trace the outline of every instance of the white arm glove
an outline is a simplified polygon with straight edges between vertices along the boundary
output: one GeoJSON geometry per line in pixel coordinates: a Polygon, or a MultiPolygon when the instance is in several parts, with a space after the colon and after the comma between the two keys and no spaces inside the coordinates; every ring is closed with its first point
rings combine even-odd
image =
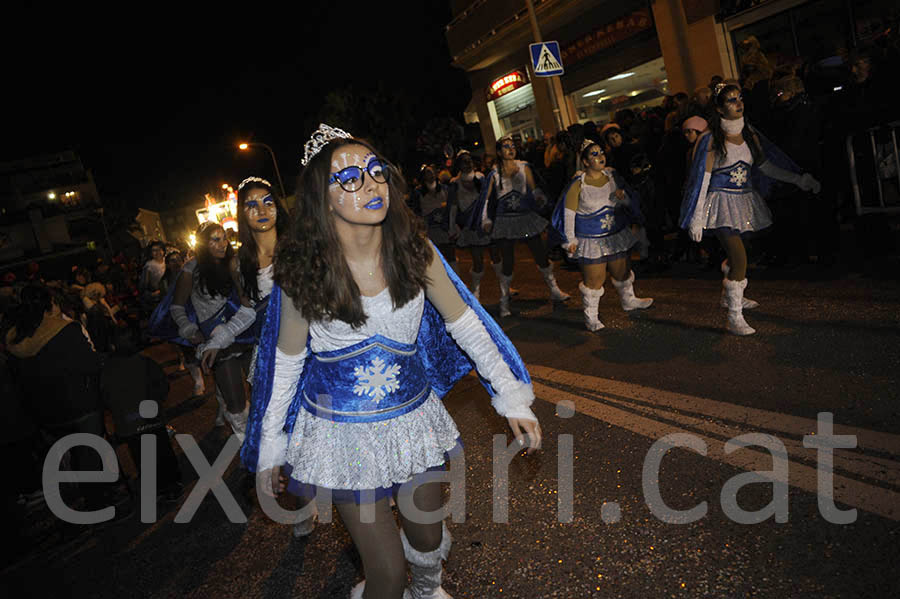
{"type": "Polygon", "coordinates": [[[256,312],[253,308],[246,306],[242,306],[228,321],[215,327],[212,332],[210,340],[203,346],[202,350],[211,349],[225,349],[234,343],[235,339],[238,335],[246,330],[255,322],[256,316],[256,312]]]}
{"type": "Polygon", "coordinates": [[[289,441],[288,434],[283,430],[287,412],[296,393],[298,383],[307,354],[306,347],[299,355],[289,356],[276,347],[272,393],[262,421],[257,468],[259,472],[284,464],[286,460],[286,452],[289,441]]]}
{"type": "Polygon", "coordinates": [[[702,235],[707,215],[706,214],[708,207],[707,193],[712,173],[705,171],[703,177],[701,187],[697,201],[689,226],[689,236],[694,241],[699,243],[702,239],[702,235]]]}
{"type": "Polygon", "coordinates": [[[576,243],[575,227],[576,211],[566,208],[564,210],[564,231],[566,238],[566,244],[576,243]]]}
{"type": "Polygon", "coordinates": [[[199,332],[199,327],[188,318],[184,306],[173,304],[170,308],[170,313],[178,328],[178,332],[181,337],[188,340],[199,332]]]}
{"type": "Polygon", "coordinates": [[[508,418],[517,418],[538,421],[530,408],[535,397],[531,384],[517,380],[506,363],[478,316],[471,308],[467,308],[463,315],[453,322],[446,325],[447,330],[457,343],[474,362],[477,370],[482,377],[488,380],[496,393],[491,403],[499,415],[508,418]]]}
{"type": "Polygon", "coordinates": [[[771,178],[789,183],[794,185],[805,191],[817,194],[821,191],[821,184],[808,173],[801,174],[793,173],[776,165],[770,160],[768,160],[759,167],[763,173],[771,178]]]}

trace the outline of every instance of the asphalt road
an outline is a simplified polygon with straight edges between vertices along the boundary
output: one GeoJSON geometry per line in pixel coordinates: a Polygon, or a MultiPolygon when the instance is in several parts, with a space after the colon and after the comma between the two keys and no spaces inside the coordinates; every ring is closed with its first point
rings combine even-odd
{"type": "MultiPolygon", "coordinates": [[[[509,468],[508,523],[495,522],[501,495],[492,484],[493,436],[505,434],[505,423],[493,413],[486,393],[470,374],[445,399],[465,441],[465,511],[449,524],[455,542],[445,569],[445,589],[458,599],[466,597],[897,597],[900,587],[900,393],[897,386],[900,361],[900,285],[897,280],[846,275],[824,276],[809,267],[788,271],[751,271],[747,295],[762,305],[745,316],[759,333],[743,339],[723,333],[726,312],[718,307],[720,284],[717,273],[686,265],[635,281],[638,295],[655,297],[654,307],[641,313],[623,313],[611,284],[599,307],[604,330],[591,334],[582,327],[577,272],[557,271],[560,285],[574,296],[564,305],[552,306],[535,265],[521,252],[514,285],[520,288],[511,317],[501,323],[529,366],[538,399],[534,405],[545,435],[544,450],[532,456],[516,456],[509,468]],[[835,435],[851,436],[857,447],[833,449],[833,465],[819,466],[817,449],[807,446],[825,432],[817,417],[831,412],[835,435]],[[734,521],[735,508],[750,512],[766,508],[775,497],[779,512],[754,525],[734,521]],[[851,523],[833,523],[825,516],[830,498],[851,523]],[[692,518],[661,511],[688,510],[705,502],[705,514],[692,518]],[[772,471],[761,483],[733,477],[754,471],[772,471]],[[736,506],[722,504],[737,483],[736,506]],[[786,498],[772,480],[785,481],[786,498]]],[[[2,574],[7,597],[345,597],[361,576],[359,560],[339,519],[319,524],[311,537],[293,540],[290,527],[271,522],[248,495],[235,459],[224,478],[249,521],[233,524],[210,493],[189,524],[174,523],[178,505],[160,508],[159,522],[144,525],[136,517],[33,552],[2,574]]],[[[177,370],[170,347],[160,344],[147,351],[169,371],[173,386],[166,408],[177,431],[193,435],[211,463],[228,437],[224,429],[214,427],[215,399],[190,398],[190,378],[177,370]]],[[[495,311],[498,292],[492,271],[483,280],[483,303],[495,311]]],[[[186,482],[198,477],[182,454],[186,482]]]]}

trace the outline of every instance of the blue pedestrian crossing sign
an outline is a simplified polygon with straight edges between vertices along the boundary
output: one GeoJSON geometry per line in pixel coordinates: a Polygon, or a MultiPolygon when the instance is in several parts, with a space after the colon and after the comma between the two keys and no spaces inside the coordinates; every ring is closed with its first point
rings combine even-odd
{"type": "Polygon", "coordinates": [[[545,77],[561,75],[564,73],[558,41],[546,41],[529,45],[531,56],[533,69],[535,75],[545,77]]]}

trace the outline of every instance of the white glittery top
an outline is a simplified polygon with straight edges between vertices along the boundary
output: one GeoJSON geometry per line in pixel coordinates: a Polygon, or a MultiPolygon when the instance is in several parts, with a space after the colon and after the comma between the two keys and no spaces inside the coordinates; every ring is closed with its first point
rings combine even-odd
{"type": "Polygon", "coordinates": [[[733,144],[726,141],[725,147],[726,151],[725,161],[720,161],[717,157],[713,169],[717,169],[733,165],[742,160],[748,164],[753,165],[753,156],[746,141],[739,145],[733,144]]]}
{"type": "Polygon", "coordinates": [[[197,274],[197,259],[192,259],[184,265],[183,270],[192,274],[193,279],[192,289],[190,298],[194,309],[200,322],[206,321],[217,313],[227,301],[227,298],[223,296],[210,296],[201,291],[197,274]]]}
{"type": "Polygon", "coordinates": [[[611,176],[607,183],[602,186],[595,186],[590,184],[585,181],[585,176],[583,173],[580,178],[581,182],[581,190],[579,198],[577,213],[582,214],[590,214],[608,206],[613,206],[617,203],[610,199],[611,194],[615,192],[616,186],[611,176]]]}
{"type": "Polygon", "coordinates": [[[426,216],[434,211],[442,208],[446,205],[447,199],[447,188],[439,184],[433,192],[426,191],[421,196],[421,208],[423,216],[426,216]]]}
{"type": "Polygon", "coordinates": [[[414,344],[417,338],[424,307],[425,296],[423,291],[401,308],[394,310],[388,287],[374,297],[362,296],[363,307],[368,317],[364,325],[355,329],[349,324],[341,320],[323,321],[314,321],[309,324],[310,344],[313,352],[332,351],[353,345],[378,334],[401,343],[414,344]]]}
{"type": "Polygon", "coordinates": [[[495,171],[493,178],[498,197],[502,197],[513,189],[518,191],[523,195],[527,193],[526,163],[522,161],[516,160],[518,170],[511,176],[504,172],[502,180],[502,190],[498,185],[500,177],[498,172],[495,171]]]}
{"type": "Polygon", "coordinates": [[[269,296],[272,290],[274,283],[273,277],[274,267],[273,263],[266,267],[259,269],[257,275],[257,283],[260,294],[260,298],[263,299],[269,296]]]}
{"type": "MultiPolygon", "coordinates": [[[[462,183],[459,176],[456,176],[450,183],[456,185],[456,197],[459,211],[463,212],[466,210],[479,198],[480,192],[474,185],[474,180],[473,183],[473,187],[471,190],[466,188],[462,183]]],[[[474,179],[483,179],[483,175],[477,172],[474,179]]]]}

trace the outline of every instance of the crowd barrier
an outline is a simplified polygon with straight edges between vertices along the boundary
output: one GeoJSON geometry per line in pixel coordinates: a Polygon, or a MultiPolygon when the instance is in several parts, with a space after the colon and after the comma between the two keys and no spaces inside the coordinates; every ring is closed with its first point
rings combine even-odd
{"type": "Polygon", "coordinates": [[[878,213],[891,214],[900,213],[900,153],[898,153],[897,130],[900,125],[900,121],[894,121],[846,136],[846,145],[852,189],[857,215],[878,213]]]}

